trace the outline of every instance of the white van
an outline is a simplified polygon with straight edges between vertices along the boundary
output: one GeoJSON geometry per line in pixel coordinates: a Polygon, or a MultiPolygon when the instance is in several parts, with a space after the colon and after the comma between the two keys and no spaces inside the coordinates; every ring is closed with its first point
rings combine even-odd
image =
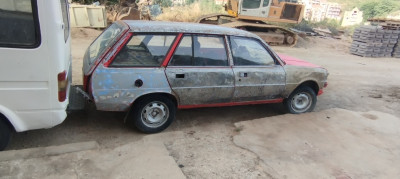
{"type": "Polygon", "coordinates": [[[29,130],[53,127],[63,122],[66,117],[66,110],[68,103],[68,97],[71,75],[70,33],[67,0],[1,0],[0,7],[0,150],[3,150],[7,145],[10,139],[10,135],[13,131],[20,132],[29,130]]]}

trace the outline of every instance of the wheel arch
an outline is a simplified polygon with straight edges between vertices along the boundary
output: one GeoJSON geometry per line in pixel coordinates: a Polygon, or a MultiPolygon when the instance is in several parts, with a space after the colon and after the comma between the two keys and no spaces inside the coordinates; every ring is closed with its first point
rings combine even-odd
{"type": "Polygon", "coordinates": [[[0,120],[4,120],[9,126],[11,130],[18,132],[18,131],[22,131],[23,125],[22,121],[21,120],[17,115],[7,108],[3,107],[5,106],[0,106],[0,120]]]}
{"type": "Polygon", "coordinates": [[[134,106],[135,102],[136,102],[150,96],[164,96],[170,99],[174,103],[177,108],[178,104],[178,100],[177,97],[173,94],[164,92],[153,92],[155,93],[150,93],[144,94],[140,96],[133,101],[131,105],[131,109],[134,106]]]}
{"type": "Polygon", "coordinates": [[[320,88],[317,82],[313,80],[309,80],[305,81],[301,83],[295,88],[294,89],[289,95],[295,91],[299,88],[303,86],[307,86],[311,88],[315,93],[315,95],[317,95],[320,89],[320,88]]]}

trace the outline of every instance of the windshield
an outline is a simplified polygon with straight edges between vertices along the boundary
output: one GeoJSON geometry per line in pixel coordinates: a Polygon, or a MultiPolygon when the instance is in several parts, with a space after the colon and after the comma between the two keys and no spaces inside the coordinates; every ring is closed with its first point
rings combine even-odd
{"type": "Polygon", "coordinates": [[[117,39],[116,37],[120,35],[124,28],[121,24],[115,23],[114,23],[103,32],[89,47],[86,55],[88,55],[89,60],[89,64],[92,64],[100,55],[104,53],[107,48],[110,48],[111,45],[114,44],[117,39]]]}

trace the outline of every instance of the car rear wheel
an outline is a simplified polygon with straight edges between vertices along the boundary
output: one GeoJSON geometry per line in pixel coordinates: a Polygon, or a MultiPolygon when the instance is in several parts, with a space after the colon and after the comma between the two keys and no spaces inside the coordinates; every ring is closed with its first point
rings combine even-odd
{"type": "Polygon", "coordinates": [[[298,88],[285,100],[285,105],[287,109],[290,113],[297,114],[303,113],[310,112],[314,109],[316,104],[317,98],[315,93],[310,87],[306,86],[302,86],[298,88]]]}
{"type": "Polygon", "coordinates": [[[10,140],[12,131],[10,127],[6,121],[0,117],[0,151],[4,150],[8,144],[10,140]]]}
{"type": "Polygon", "coordinates": [[[155,133],[160,132],[167,128],[171,124],[175,117],[176,107],[174,103],[168,98],[164,96],[154,95],[156,96],[152,96],[146,97],[140,100],[136,101],[133,107],[132,115],[130,117],[131,123],[139,130],[145,133],[155,133]]]}

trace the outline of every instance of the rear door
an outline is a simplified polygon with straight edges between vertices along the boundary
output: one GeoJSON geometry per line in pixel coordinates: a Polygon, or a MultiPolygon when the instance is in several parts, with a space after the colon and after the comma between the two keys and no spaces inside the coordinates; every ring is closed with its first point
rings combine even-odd
{"type": "Polygon", "coordinates": [[[234,101],[237,102],[249,101],[266,100],[276,99],[281,97],[280,94],[284,91],[286,75],[283,68],[270,53],[261,42],[257,39],[241,37],[234,37],[230,37],[230,42],[234,64],[233,68],[235,79],[235,84],[234,101]]]}
{"type": "Polygon", "coordinates": [[[268,17],[269,10],[270,4],[270,0],[242,0],[242,2],[240,8],[240,15],[248,16],[261,17],[268,17]]]}
{"type": "Polygon", "coordinates": [[[224,36],[210,35],[185,35],[182,39],[166,69],[166,74],[173,91],[177,94],[180,100],[180,105],[191,105],[210,104],[230,102],[232,99],[234,88],[234,81],[233,72],[228,63],[228,56],[226,50],[226,43],[224,36]]]}

